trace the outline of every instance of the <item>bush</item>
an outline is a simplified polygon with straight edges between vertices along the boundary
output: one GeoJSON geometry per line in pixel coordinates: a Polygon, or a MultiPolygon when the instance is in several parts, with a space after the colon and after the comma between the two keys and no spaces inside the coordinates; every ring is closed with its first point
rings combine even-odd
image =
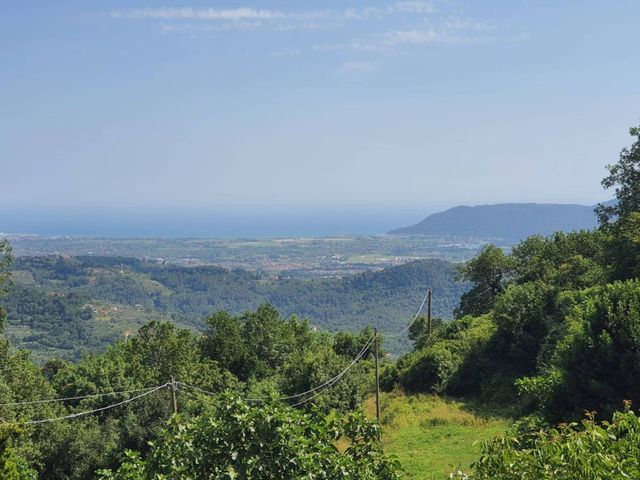
{"type": "Polygon", "coordinates": [[[576,305],[568,317],[569,333],[558,345],[553,356],[552,363],[545,376],[556,376],[555,387],[547,397],[546,410],[558,418],[570,415],[576,416],[585,409],[594,410],[603,415],[610,415],[624,399],[640,402],[640,280],[615,283],[593,289],[583,296],[583,301],[576,305]]]}
{"type": "Polygon", "coordinates": [[[275,404],[253,407],[234,397],[226,396],[216,403],[209,412],[184,423],[177,417],[173,418],[168,429],[154,442],[148,458],[143,461],[140,456],[130,452],[117,472],[103,471],[99,477],[103,480],[147,480],[162,478],[282,480],[303,478],[326,479],[392,480],[399,478],[399,465],[397,461],[384,455],[378,441],[379,427],[359,414],[352,414],[342,420],[332,421],[323,416],[309,415],[283,405],[275,404]],[[341,452],[335,445],[339,442],[349,445],[341,452]]]}
{"type": "Polygon", "coordinates": [[[627,407],[625,411],[615,413],[611,422],[597,423],[591,415],[580,423],[562,424],[555,428],[541,429],[538,421],[522,422],[509,434],[484,445],[482,457],[472,466],[474,474],[467,476],[459,472],[451,477],[471,480],[522,480],[526,479],[547,480],[598,480],[640,478],[640,418],[627,407]]]}
{"type": "MultiPolygon", "coordinates": [[[[479,317],[466,317],[444,325],[434,332],[433,339],[423,348],[410,354],[399,360],[396,367],[398,384],[409,391],[418,392],[447,393],[461,382],[469,382],[476,383],[479,379],[467,378],[467,370],[463,368],[466,361],[476,350],[483,347],[492,337],[495,331],[495,325],[489,315],[479,317]]],[[[385,387],[390,385],[389,379],[385,376],[385,387]]],[[[466,389],[473,388],[467,384],[466,389]]]]}

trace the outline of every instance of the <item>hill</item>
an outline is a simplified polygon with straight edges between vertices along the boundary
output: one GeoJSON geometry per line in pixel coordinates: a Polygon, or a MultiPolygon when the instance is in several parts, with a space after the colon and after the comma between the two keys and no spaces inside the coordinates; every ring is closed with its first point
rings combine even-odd
{"type": "Polygon", "coordinates": [[[490,237],[512,240],[519,240],[535,234],[547,235],[557,231],[570,231],[594,228],[597,224],[593,206],[570,204],[507,203],[503,204],[472,206],[459,206],[429,216],[416,225],[397,229],[390,232],[391,234],[450,235],[490,237]]]}
{"type": "MultiPolygon", "coordinates": [[[[456,281],[455,265],[441,260],[421,260],[383,270],[336,278],[306,280],[274,277],[265,273],[231,270],[211,266],[185,267],[122,257],[19,257],[15,260],[13,274],[14,286],[4,301],[8,314],[8,334],[15,345],[32,350],[36,358],[43,360],[57,356],[75,360],[86,350],[99,349],[132,332],[149,320],[170,320],[179,325],[199,329],[206,317],[221,309],[236,314],[257,308],[262,303],[272,303],[285,316],[293,314],[309,319],[313,325],[331,331],[356,331],[368,326],[378,325],[381,331],[395,332],[414,314],[427,287],[432,287],[434,292],[434,315],[450,317],[467,285],[456,281]]],[[[386,347],[395,352],[404,351],[406,339],[391,339],[386,347]]]]}

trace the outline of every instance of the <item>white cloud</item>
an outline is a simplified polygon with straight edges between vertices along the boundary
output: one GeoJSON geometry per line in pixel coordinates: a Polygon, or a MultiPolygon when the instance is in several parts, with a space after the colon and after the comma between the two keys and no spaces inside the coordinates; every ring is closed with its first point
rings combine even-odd
{"type": "Polygon", "coordinates": [[[115,11],[111,12],[111,16],[115,18],[149,19],[162,20],[242,20],[255,19],[272,20],[285,17],[285,14],[279,11],[249,8],[227,9],[215,9],[211,8],[207,9],[179,8],[149,8],[147,9],[139,9],[124,11],[115,11]]]}
{"type": "Polygon", "coordinates": [[[420,29],[403,30],[387,33],[384,43],[390,46],[411,45],[441,44],[452,45],[471,45],[493,41],[493,37],[474,35],[455,35],[446,30],[438,31],[432,28],[422,30],[420,29]]]}
{"type": "Polygon", "coordinates": [[[327,38],[326,42],[305,47],[298,44],[278,52],[301,52],[309,48],[316,51],[354,51],[366,53],[381,52],[396,52],[413,45],[470,45],[495,41],[508,41],[513,35],[500,34],[500,29],[493,23],[468,17],[455,4],[445,0],[405,0],[381,6],[325,10],[273,9],[264,9],[249,7],[231,9],[209,8],[149,8],[113,11],[111,17],[157,21],[163,32],[177,31],[260,30],[273,32],[306,31],[320,31],[333,32],[350,28],[350,23],[359,22],[357,30],[361,36],[337,40],[327,38]]]}
{"type": "Polygon", "coordinates": [[[400,12],[411,13],[428,14],[433,13],[436,11],[434,6],[432,2],[424,1],[404,1],[396,4],[395,7],[396,11],[400,12]]]}
{"type": "Polygon", "coordinates": [[[468,17],[464,18],[458,17],[454,17],[446,20],[443,26],[448,29],[463,30],[482,31],[486,31],[493,30],[497,27],[489,23],[476,20],[468,17]]]}
{"type": "Polygon", "coordinates": [[[427,30],[418,30],[415,29],[411,30],[406,30],[391,32],[386,35],[385,43],[390,45],[409,44],[419,44],[438,43],[442,43],[444,39],[443,35],[438,33],[431,29],[427,30]]]}
{"type": "Polygon", "coordinates": [[[222,9],[210,8],[200,9],[187,7],[183,8],[151,8],[111,11],[111,17],[116,18],[144,19],[159,20],[207,20],[211,21],[228,20],[248,20],[252,19],[269,20],[282,20],[280,19],[305,21],[312,20],[365,20],[375,18],[380,18],[398,13],[427,14],[435,11],[432,2],[426,1],[404,1],[384,7],[349,8],[344,10],[286,11],[263,9],[259,9],[248,7],[232,9],[222,9]]]}

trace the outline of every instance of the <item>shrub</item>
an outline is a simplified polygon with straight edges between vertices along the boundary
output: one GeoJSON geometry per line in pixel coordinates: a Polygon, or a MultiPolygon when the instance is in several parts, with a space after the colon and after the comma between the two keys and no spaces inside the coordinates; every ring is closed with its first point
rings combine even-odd
{"type": "Polygon", "coordinates": [[[122,480],[127,479],[148,480],[162,478],[282,480],[306,478],[324,479],[393,480],[399,478],[399,465],[397,461],[384,455],[378,441],[379,427],[359,414],[352,414],[341,420],[328,420],[323,416],[310,415],[283,405],[273,404],[253,407],[234,397],[226,396],[214,405],[209,412],[184,423],[176,416],[154,444],[148,457],[144,462],[137,454],[129,453],[117,472],[102,471],[99,477],[103,480],[122,480]],[[335,445],[339,442],[348,446],[341,452],[335,445]]]}
{"type": "Polygon", "coordinates": [[[640,478],[640,418],[627,407],[624,411],[615,413],[611,422],[597,423],[591,415],[580,423],[562,424],[555,428],[540,428],[540,423],[536,421],[522,422],[509,434],[498,438],[483,446],[483,455],[472,467],[475,473],[467,476],[460,472],[453,474],[452,478],[475,480],[522,480],[526,479],[547,480],[592,480],[640,478]]]}

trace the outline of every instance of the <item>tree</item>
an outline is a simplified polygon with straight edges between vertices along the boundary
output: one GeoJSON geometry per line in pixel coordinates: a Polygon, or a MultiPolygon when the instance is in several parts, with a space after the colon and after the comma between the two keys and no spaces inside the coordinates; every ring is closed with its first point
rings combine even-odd
{"type": "Polygon", "coordinates": [[[460,267],[460,276],[462,280],[473,282],[473,287],[461,297],[460,305],[456,308],[454,315],[458,318],[468,315],[478,316],[490,311],[496,298],[504,289],[505,285],[513,271],[513,263],[509,256],[505,255],[502,249],[494,245],[486,245],[476,257],[460,267]]]}
{"type": "Polygon", "coordinates": [[[621,151],[619,160],[616,164],[608,165],[609,175],[602,180],[602,186],[606,189],[615,188],[616,202],[608,204],[599,204],[596,210],[602,230],[610,234],[607,251],[608,261],[613,266],[612,276],[613,280],[636,278],[640,275],[640,127],[632,127],[629,134],[637,138],[630,148],[625,148],[621,151]]]}
{"type": "Polygon", "coordinates": [[[621,151],[619,160],[616,164],[608,165],[609,175],[602,180],[602,186],[606,189],[615,187],[615,194],[617,202],[613,204],[600,204],[596,209],[596,213],[602,226],[606,228],[619,219],[626,217],[632,213],[640,211],[640,127],[631,127],[630,135],[637,138],[630,148],[625,148],[621,151]]]}
{"type": "Polygon", "coordinates": [[[239,318],[235,317],[225,311],[220,311],[209,317],[206,321],[206,327],[200,342],[203,354],[218,363],[220,367],[228,370],[239,378],[246,379],[249,375],[247,363],[248,351],[242,331],[242,324],[239,318]]]}
{"type": "Polygon", "coordinates": [[[27,461],[17,452],[13,446],[13,438],[21,433],[20,429],[10,424],[0,424],[0,477],[4,480],[36,480],[37,476],[36,472],[29,467],[27,461]]]}
{"type": "Polygon", "coordinates": [[[262,480],[290,480],[306,478],[321,480],[348,478],[363,480],[394,480],[399,478],[399,465],[397,461],[385,456],[378,441],[379,427],[359,414],[352,414],[340,420],[329,420],[323,415],[307,414],[280,404],[252,406],[233,396],[225,396],[215,403],[209,412],[185,422],[175,416],[168,427],[154,443],[150,453],[144,461],[138,455],[130,453],[116,472],[102,471],[101,480],[149,480],[163,478],[262,480]],[[335,445],[340,439],[349,446],[341,452],[335,445]]]}

